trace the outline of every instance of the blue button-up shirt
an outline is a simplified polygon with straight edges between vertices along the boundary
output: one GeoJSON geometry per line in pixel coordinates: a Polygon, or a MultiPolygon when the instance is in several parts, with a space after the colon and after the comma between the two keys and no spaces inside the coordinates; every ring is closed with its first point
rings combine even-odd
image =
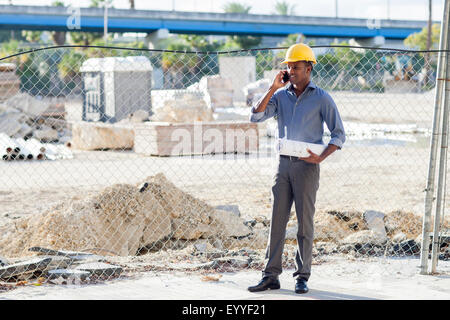
{"type": "Polygon", "coordinates": [[[255,112],[256,106],[251,108],[252,113],[250,117],[250,122],[261,122],[272,117],[277,116],[279,135],[282,139],[285,135],[285,126],[288,139],[317,144],[323,144],[323,136],[324,130],[323,123],[325,122],[331,134],[331,139],[328,143],[335,145],[340,149],[345,141],[345,133],[342,121],[336,105],[330,95],[324,90],[318,87],[310,81],[302,94],[298,98],[295,93],[292,84],[276,91],[269,101],[265,111],[261,112],[255,112]]]}

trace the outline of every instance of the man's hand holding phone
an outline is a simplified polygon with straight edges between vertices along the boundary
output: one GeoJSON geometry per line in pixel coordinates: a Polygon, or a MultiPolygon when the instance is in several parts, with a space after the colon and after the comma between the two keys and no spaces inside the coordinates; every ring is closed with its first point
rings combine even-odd
{"type": "Polygon", "coordinates": [[[274,79],[271,87],[276,90],[277,90],[280,88],[284,87],[289,80],[289,75],[287,71],[285,70],[281,70],[283,71],[279,71],[279,72],[274,79]]]}

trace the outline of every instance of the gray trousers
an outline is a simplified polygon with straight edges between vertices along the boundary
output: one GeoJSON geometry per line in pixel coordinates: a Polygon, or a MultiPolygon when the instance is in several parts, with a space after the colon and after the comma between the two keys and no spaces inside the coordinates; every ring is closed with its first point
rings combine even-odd
{"type": "Polygon", "coordinates": [[[292,276],[308,280],[311,272],[312,252],[314,233],[314,218],[316,194],[319,187],[320,167],[318,164],[311,164],[293,157],[292,158],[280,156],[278,169],[274,179],[274,184],[272,188],[273,196],[273,206],[269,238],[266,253],[266,265],[263,271],[263,276],[276,277],[282,273],[282,256],[285,240],[287,222],[288,222],[293,202],[295,203],[295,209],[298,223],[297,242],[297,250],[295,259],[296,269],[292,276]]]}

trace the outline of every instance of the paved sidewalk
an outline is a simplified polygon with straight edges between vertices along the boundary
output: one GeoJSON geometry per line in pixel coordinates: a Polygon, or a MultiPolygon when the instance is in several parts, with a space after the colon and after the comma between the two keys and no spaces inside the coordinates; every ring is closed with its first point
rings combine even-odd
{"type": "MultiPolygon", "coordinates": [[[[350,262],[313,266],[313,271],[309,283],[310,291],[306,294],[300,295],[294,293],[294,280],[292,276],[293,270],[285,270],[280,277],[281,289],[255,293],[248,292],[246,287],[256,284],[260,279],[261,273],[257,271],[242,271],[234,273],[210,274],[219,281],[204,281],[201,274],[188,274],[180,272],[167,272],[161,273],[151,272],[139,274],[131,279],[116,280],[101,284],[89,285],[54,285],[28,286],[0,294],[0,300],[4,299],[85,300],[95,300],[99,299],[114,300],[118,299],[125,300],[279,300],[362,300],[380,299],[384,300],[399,299],[403,300],[450,299],[450,277],[449,273],[438,275],[419,275],[417,265],[417,260],[370,263],[350,262]]],[[[441,268],[446,270],[449,265],[442,262],[441,268]]]]}

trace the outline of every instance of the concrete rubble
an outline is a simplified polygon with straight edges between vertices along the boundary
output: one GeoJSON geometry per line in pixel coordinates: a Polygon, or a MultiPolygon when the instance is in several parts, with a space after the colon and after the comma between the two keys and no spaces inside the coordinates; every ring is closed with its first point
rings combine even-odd
{"type": "Polygon", "coordinates": [[[213,76],[207,76],[203,77],[200,81],[188,87],[188,90],[197,90],[202,92],[205,101],[208,107],[213,110],[217,108],[225,108],[233,106],[233,88],[232,79],[219,76],[218,74],[213,76]]]}
{"type": "Polygon", "coordinates": [[[142,183],[138,185],[118,184],[104,189],[88,199],[74,200],[58,204],[44,212],[20,219],[2,227],[0,234],[0,246],[4,255],[10,257],[18,257],[31,254],[26,248],[39,247],[49,247],[55,250],[78,250],[82,248],[98,248],[119,256],[129,256],[136,255],[140,249],[169,238],[175,240],[193,240],[203,238],[212,238],[225,239],[229,237],[242,237],[251,234],[250,229],[244,225],[244,220],[229,211],[217,210],[206,203],[182,191],[161,174],[146,178],[143,188],[142,183]]]}
{"type": "Polygon", "coordinates": [[[246,100],[247,106],[251,106],[257,102],[260,98],[262,98],[269,88],[272,81],[273,80],[269,79],[263,78],[263,79],[247,84],[242,90],[246,98],[246,100]]]}
{"type": "Polygon", "coordinates": [[[70,283],[77,284],[84,283],[101,279],[109,279],[116,278],[123,273],[123,268],[119,266],[107,263],[107,257],[99,256],[86,252],[79,252],[61,251],[40,247],[34,247],[28,249],[39,254],[34,257],[26,259],[21,259],[17,262],[8,264],[0,267],[0,280],[10,282],[19,281],[32,283],[33,280],[39,283],[46,282],[54,284],[65,284],[70,283]]]}
{"type": "MultiPolygon", "coordinates": [[[[111,279],[131,271],[148,270],[232,270],[238,268],[260,268],[264,262],[264,254],[270,230],[270,219],[264,216],[242,217],[238,206],[229,204],[213,206],[183,191],[162,174],[147,177],[137,184],[117,184],[104,188],[84,199],[78,197],[58,204],[43,212],[15,220],[0,227],[0,241],[1,255],[0,278],[4,281],[28,281],[40,276],[54,283],[81,283],[95,279],[111,279]]],[[[330,254],[337,254],[355,256],[377,256],[382,255],[395,256],[416,255],[420,254],[420,242],[416,238],[420,232],[407,234],[404,229],[412,230],[405,222],[413,221],[407,212],[384,213],[371,210],[363,212],[343,211],[317,212],[315,216],[315,235],[313,253],[315,258],[330,254]],[[378,229],[384,227],[385,235],[378,229]]],[[[296,244],[297,221],[294,213],[288,223],[286,238],[286,253],[283,257],[283,265],[291,265],[294,260],[296,244]]],[[[450,237],[446,237],[440,257],[448,257],[447,247],[450,237]]]]}
{"type": "Polygon", "coordinates": [[[0,63],[0,100],[3,100],[15,95],[19,92],[21,83],[19,77],[16,73],[16,65],[13,63],[0,63]]]}
{"type": "Polygon", "coordinates": [[[155,102],[153,110],[154,114],[149,118],[153,121],[158,122],[188,123],[191,123],[195,121],[213,121],[213,110],[207,106],[203,94],[199,91],[189,91],[187,90],[177,95],[172,99],[166,99],[162,101],[162,105],[159,105],[155,102]]]}
{"type": "MultiPolygon", "coordinates": [[[[64,105],[57,100],[39,99],[23,92],[20,92],[10,97],[0,103],[0,138],[1,156],[3,160],[57,159],[71,157],[70,152],[59,146],[71,138],[71,126],[69,122],[65,121],[64,105]],[[50,157],[44,152],[34,152],[36,144],[46,144],[50,144],[58,147],[52,149],[50,157]],[[13,145],[16,145],[11,149],[20,148],[13,152],[5,152],[4,147],[9,148],[13,145]],[[19,149],[26,151],[21,153],[19,149]]],[[[39,145],[38,150],[43,147],[39,145]]]]}

